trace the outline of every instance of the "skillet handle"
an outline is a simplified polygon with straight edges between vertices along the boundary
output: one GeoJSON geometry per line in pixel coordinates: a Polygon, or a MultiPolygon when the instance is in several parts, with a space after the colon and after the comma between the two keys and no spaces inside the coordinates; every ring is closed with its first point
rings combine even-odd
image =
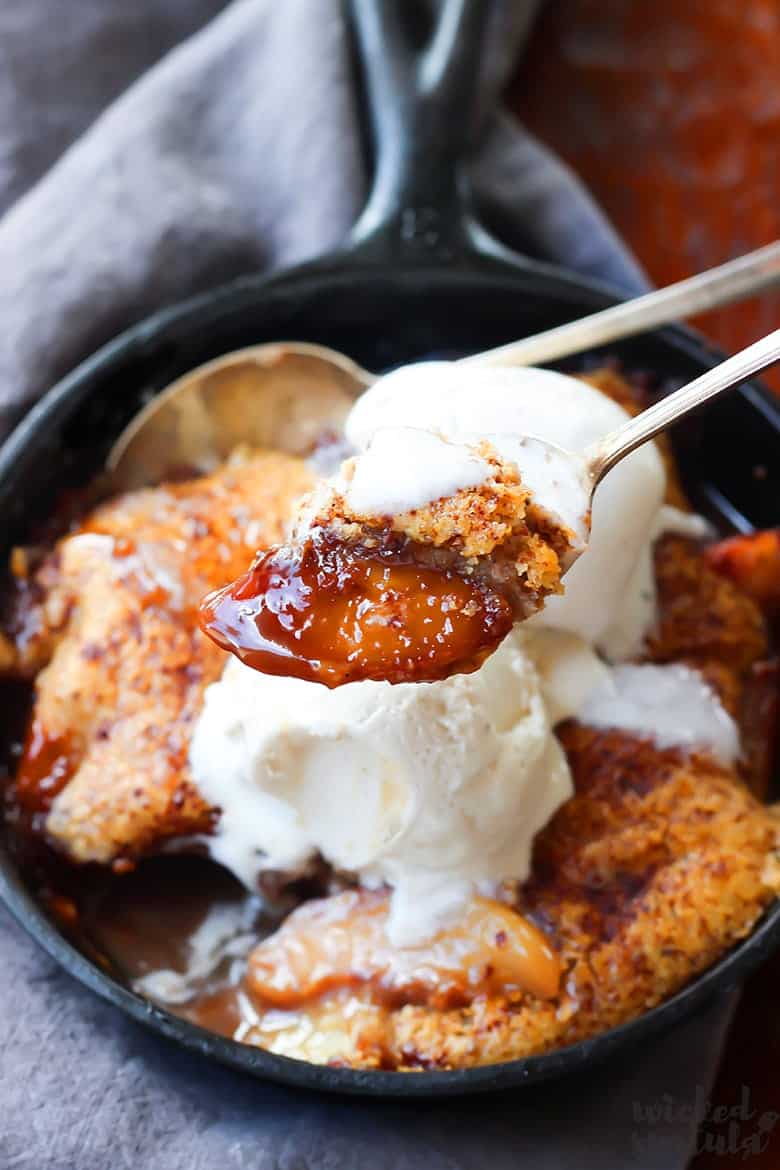
{"type": "Polygon", "coordinates": [[[349,0],[358,56],[361,64],[375,155],[374,179],[367,203],[349,240],[358,252],[373,256],[420,254],[445,260],[470,246],[460,194],[460,166],[472,133],[485,28],[493,8],[492,0],[441,0],[436,24],[427,45],[421,49],[415,46],[406,16],[419,15],[420,0],[349,0]]]}

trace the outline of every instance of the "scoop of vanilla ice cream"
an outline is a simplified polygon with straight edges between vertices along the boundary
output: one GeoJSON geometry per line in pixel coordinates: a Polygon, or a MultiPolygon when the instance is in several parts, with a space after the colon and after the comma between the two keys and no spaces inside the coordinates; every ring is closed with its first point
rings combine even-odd
{"type": "Polygon", "coordinates": [[[525,633],[515,629],[478,671],[433,683],[398,684],[361,682],[332,689],[291,678],[268,677],[231,659],[220,682],[209,688],[191,748],[192,773],[204,798],[222,810],[215,836],[209,839],[213,856],[252,886],[263,869],[299,870],[318,851],[337,868],[359,875],[365,885],[388,882],[393,888],[388,934],[396,945],[409,945],[426,938],[457,917],[475,889],[528,875],[533,837],[572,791],[567,760],[553,734],[525,633]]]}
{"type": "Polygon", "coordinates": [[[738,758],[740,749],[738,725],[723,707],[719,698],[699,671],[678,663],[663,664],[618,664],[588,695],[578,711],[582,721],[593,727],[621,729],[653,740],[659,748],[678,746],[690,749],[697,747],[707,750],[724,765],[731,765],[738,758]]]}
{"type": "MultiPolygon", "coordinates": [[[[496,367],[446,362],[426,362],[406,366],[378,380],[355,404],[346,423],[347,439],[359,450],[365,450],[377,430],[404,425],[431,429],[454,441],[463,442],[486,436],[505,459],[518,462],[521,476],[544,506],[546,484],[534,484],[532,467],[524,466],[516,439],[529,434],[580,454],[589,444],[624,423],[629,417],[624,409],[596,389],[578,379],[544,369],[496,367]]],[[[549,599],[544,610],[530,620],[535,624],[569,631],[605,650],[610,656],[625,657],[637,652],[655,614],[655,590],[650,551],[665,490],[665,472],[656,446],[648,443],[618,464],[599,485],[593,503],[591,535],[588,547],[565,576],[565,594],[549,599]]]]}

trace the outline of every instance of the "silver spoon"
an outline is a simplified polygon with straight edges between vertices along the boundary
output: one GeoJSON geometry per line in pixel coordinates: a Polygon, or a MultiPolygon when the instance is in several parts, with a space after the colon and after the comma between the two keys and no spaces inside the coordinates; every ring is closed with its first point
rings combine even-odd
{"type": "Polygon", "coordinates": [[[633,451],[685,416],[699,408],[712,398],[739,385],[751,376],[780,361],[780,328],[729,358],[590,445],[581,453],[572,452],[531,435],[521,441],[528,448],[530,476],[520,457],[518,462],[521,475],[541,506],[545,506],[545,491],[550,499],[551,485],[559,492],[567,492],[570,503],[568,521],[572,525],[578,540],[566,565],[567,569],[587,546],[590,510],[595,489],[608,472],[633,451]]]}
{"type": "MultiPolygon", "coordinates": [[[[274,447],[295,454],[306,454],[323,430],[340,428],[354,401],[377,378],[344,355],[324,346],[292,341],[263,344],[225,354],[179,378],[135,415],[113,446],[106,463],[115,490],[127,490],[161,481],[173,468],[186,467],[207,471],[226,458],[237,446],[274,447]]],[[[464,359],[468,363],[523,365],[552,361],[726,304],[780,282],[780,240],[772,244],[696,276],[509,345],[464,359]]]]}

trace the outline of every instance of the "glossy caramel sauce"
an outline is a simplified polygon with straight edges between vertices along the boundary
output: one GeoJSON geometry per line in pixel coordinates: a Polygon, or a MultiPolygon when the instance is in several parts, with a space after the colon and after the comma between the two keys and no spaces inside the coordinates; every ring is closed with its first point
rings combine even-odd
{"type": "Polygon", "coordinates": [[[221,1035],[232,1038],[248,1013],[242,988],[248,951],[273,928],[277,920],[229,874],[207,859],[190,856],[170,856],[144,860],[135,872],[119,876],[91,871],[81,879],[75,873],[68,897],[60,893],[46,901],[61,927],[93,961],[123,983],[177,1015],[221,1035]]]}
{"type": "Polygon", "coordinates": [[[399,543],[376,549],[348,546],[318,531],[300,545],[278,546],[258,555],[250,571],[227,587],[205,597],[200,610],[200,626],[218,644],[258,671],[319,682],[331,687],[358,680],[386,680],[393,683],[431,681],[476,669],[512,628],[512,613],[508,602],[476,581],[469,580],[452,570],[427,567],[415,562],[406,544],[399,543]]]}
{"type": "Polygon", "coordinates": [[[77,765],[78,754],[71,736],[50,737],[38,719],[33,717],[30,722],[24,744],[20,763],[16,775],[15,798],[22,810],[32,818],[46,816],[54,799],[66,785],[77,765]]]}

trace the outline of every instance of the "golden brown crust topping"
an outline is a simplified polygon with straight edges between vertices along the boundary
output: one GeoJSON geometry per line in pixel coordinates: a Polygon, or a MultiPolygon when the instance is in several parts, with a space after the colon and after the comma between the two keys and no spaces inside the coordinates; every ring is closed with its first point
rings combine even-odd
{"type": "Polygon", "coordinates": [[[768,651],[766,621],[755,602],[726,579],[709,567],[696,545],[684,538],[669,535],[662,538],[656,546],[655,562],[660,618],[658,629],[649,639],[650,656],[657,662],[684,661],[706,667],[718,666],[728,668],[737,679],[757,660],[766,656],[768,651]]]}
{"type": "Polygon", "coordinates": [[[257,545],[280,538],[294,499],[311,485],[311,475],[300,460],[270,453],[232,464],[201,480],[123,495],[94,510],[75,533],[63,539],[35,576],[41,598],[25,617],[36,636],[26,640],[28,658],[48,656],[50,662],[37,678],[34,719],[17,781],[17,796],[58,847],[75,860],[107,862],[154,848],[165,838],[206,830],[211,814],[191,782],[187,760],[189,741],[205,687],[220,676],[226,656],[197,630],[196,610],[204,592],[226,581],[247,563],[257,545]]]}
{"type": "MultiPolygon", "coordinates": [[[[491,468],[491,477],[477,486],[458,490],[455,494],[431,502],[417,509],[390,516],[362,514],[353,510],[342,495],[333,495],[325,514],[316,519],[322,525],[355,523],[364,528],[379,530],[385,528],[420,544],[429,544],[437,548],[446,546],[455,549],[465,558],[488,556],[524,525],[530,494],[522,484],[516,467],[502,460],[490,444],[483,442],[475,451],[491,468]]],[[[344,477],[348,481],[355,462],[354,458],[344,466],[344,477]]]]}

